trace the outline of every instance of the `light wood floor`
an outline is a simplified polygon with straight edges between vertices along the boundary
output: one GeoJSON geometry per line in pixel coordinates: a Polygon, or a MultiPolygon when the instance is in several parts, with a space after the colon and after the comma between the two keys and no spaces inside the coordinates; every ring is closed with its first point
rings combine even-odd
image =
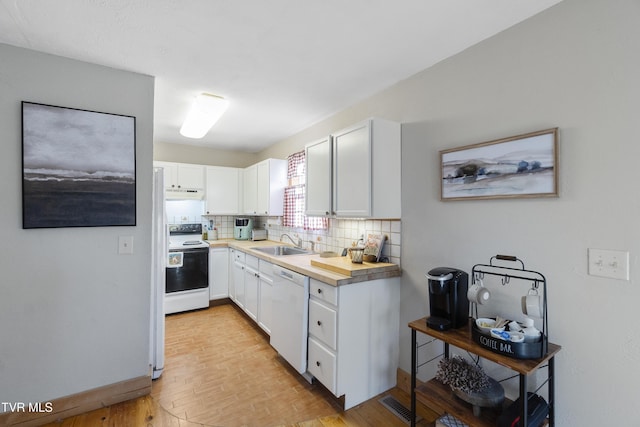
{"type": "MultiPolygon", "coordinates": [[[[165,370],[161,378],[153,382],[151,395],[114,405],[48,425],[81,427],[90,426],[148,426],[189,427],[204,426],[227,427],[265,427],[280,426],[313,427],[352,427],[407,426],[377,401],[380,396],[346,411],[342,410],[341,403],[318,383],[309,384],[282,359],[268,343],[268,337],[234,305],[229,304],[194,312],[171,315],[166,318],[166,331],[165,370]]],[[[425,419],[418,424],[423,427],[432,426],[438,415],[422,407],[421,414],[425,419]]],[[[396,388],[388,392],[408,408],[409,395],[396,388]]]]}

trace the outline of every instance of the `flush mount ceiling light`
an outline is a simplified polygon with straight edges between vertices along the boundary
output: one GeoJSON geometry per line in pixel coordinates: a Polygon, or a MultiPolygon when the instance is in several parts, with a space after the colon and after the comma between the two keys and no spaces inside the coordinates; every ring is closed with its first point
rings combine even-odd
{"type": "Polygon", "coordinates": [[[188,138],[198,139],[204,137],[210,129],[218,120],[226,110],[230,102],[221,97],[214,95],[204,93],[197,96],[180,130],[180,134],[188,138]]]}

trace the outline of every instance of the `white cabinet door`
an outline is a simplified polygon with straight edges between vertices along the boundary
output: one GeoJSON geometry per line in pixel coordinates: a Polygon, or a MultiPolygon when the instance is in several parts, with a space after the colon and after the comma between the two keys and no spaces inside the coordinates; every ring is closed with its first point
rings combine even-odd
{"type": "Polygon", "coordinates": [[[307,216],[328,216],[332,214],[332,150],[331,137],[327,137],[309,144],[305,147],[306,169],[305,212],[307,216]]]}
{"type": "Polygon", "coordinates": [[[244,169],[243,174],[243,198],[244,214],[256,215],[258,207],[257,204],[258,185],[257,165],[253,165],[244,169]]]}
{"type": "Polygon", "coordinates": [[[344,217],[401,218],[401,127],[399,123],[383,119],[373,118],[334,134],[333,139],[333,199],[332,197],[334,215],[344,217]]]}
{"type": "Polygon", "coordinates": [[[269,334],[271,333],[272,307],[272,299],[273,279],[271,275],[273,270],[273,264],[260,260],[259,283],[259,298],[258,321],[259,326],[266,332],[269,334]]]}
{"type": "Polygon", "coordinates": [[[257,188],[256,201],[256,213],[259,215],[268,215],[270,210],[270,166],[269,161],[264,161],[257,164],[257,169],[256,173],[257,177],[256,188],[257,188]]]}
{"type": "Polygon", "coordinates": [[[232,301],[236,301],[235,292],[235,282],[234,278],[235,276],[234,272],[235,256],[235,249],[229,248],[229,253],[228,276],[228,289],[229,297],[232,301]]]}
{"type": "Polygon", "coordinates": [[[336,216],[351,217],[371,217],[371,153],[370,122],[367,121],[333,135],[333,207],[336,216]]]}
{"type": "Polygon", "coordinates": [[[245,266],[244,295],[244,311],[255,321],[257,321],[258,315],[258,305],[259,301],[258,297],[259,281],[259,277],[257,271],[248,266],[245,266]]]}
{"type": "Polygon", "coordinates": [[[165,185],[165,189],[171,188],[176,189],[180,188],[193,189],[204,189],[205,178],[204,174],[205,168],[203,165],[188,164],[168,162],[156,161],[153,165],[164,168],[165,185]]]}
{"type": "Polygon", "coordinates": [[[211,248],[209,255],[209,280],[210,300],[214,300],[229,297],[229,250],[226,248],[211,248]]]}
{"type": "Polygon", "coordinates": [[[178,184],[180,188],[199,189],[204,189],[204,166],[200,165],[180,164],[178,166],[178,184]]]}
{"type": "Polygon", "coordinates": [[[235,261],[233,265],[233,281],[234,297],[235,297],[234,301],[239,307],[244,308],[244,288],[245,276],[244,271],[245,267],[244,264],[237,261],[235,261]]]}
{"type": "Polygon", "coordinates": [[[243,174],[244,181],[243,186],[244,198],[244,213],[250,215],[260,215],[281,216],[283,213],[283,205],[284,189],[286,185],[287,164],[287,160],[271,159],[267,159],[261,162],[245,168],[243,174]]]}
{"type": "Polygon", "coordinates": [[[241,213],[239,205],[241,192],[240,183],[240,168],[207,166],[206,169],[206,209],[205,211],[207,215],[233,215],[241,213]]]}
{"type": "Polygon", "coordinates": [[[178,184],[178,167],[177,163],[155,161],[154,166],[163,168],[164,172],[164,183],[165,189],[172,188],[177,188],[178,184]]]}

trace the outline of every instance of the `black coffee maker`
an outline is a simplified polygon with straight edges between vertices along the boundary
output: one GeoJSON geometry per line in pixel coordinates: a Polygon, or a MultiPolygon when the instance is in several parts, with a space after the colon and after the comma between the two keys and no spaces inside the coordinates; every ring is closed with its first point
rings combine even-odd
{"type": "Polygon", "coordinates": [[[463,271],[457,269],[445,267],[440,267],[430,270],[426,275],[428,282],[430,315],[427,319],[427,327],[441,331],[463,327],[468,324],[469,310],[469,302],[467,298],[468,284],[468,274],[463,271]]]}

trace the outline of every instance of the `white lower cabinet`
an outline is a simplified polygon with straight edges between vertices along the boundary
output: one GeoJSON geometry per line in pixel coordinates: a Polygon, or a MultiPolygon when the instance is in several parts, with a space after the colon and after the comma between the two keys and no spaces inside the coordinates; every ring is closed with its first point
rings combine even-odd
{"type": "Polygon", "coordinates": [[[259,302],[258,298],[259,292],[259,288],[258,281],[259,283],[258,266],[258,258],[251,255],[246,255],[246,258],[244,272],[244,311],[255,321],[257,321],[259,308],[258,307],[259,302]]]}
{"type": "Polygon", "coordinates": [[[236,250],[234,253],[233,267],[232,271],[233,279],[233,294],[232,299],[239,307],[244,308],[245,298],[245,273],[244,275],[245,265],[244,261],[245,257],[245,253],[236,250]]]}
{"type": "Polygon", "coordinates": [[[349,284],[337,287],[312,279],[310,285],[308,359],[308,371],[337,397],[344,396],[345,410],[373,397],[395,386],[399,355],[399,330],[400,278],[396,277],[349,284]]]}
{"type": "Polygon", "coordinates": [[[272,309],[273,269],[273,264],[261,259],[259,262],[259,282],[258,280],[259,291],[258,325],[268,334],[271,334],[272,309]]]}
{"type": "Polygon", "coordinates": [[[330,391],[337,396],[336,377],[336,371],[337,359],[335,351],[326,347],[319,341],[309,336],[308,345],[308,371],[330,391]]]}
{"type": "Polygon", "coordinates": [[[269,262],[235,249],[229,249],[229,263],[231,271],[228,275],[229,280],[228,293],[231,300],[237,305],[267,333],[271,333],[272,310],[273,264],[269,262]]]}
{"type": "Polygon", "coordinates": [[[229,249],[225,247],[219,248],[211,248],[209,254],[209,282],[210,300],[215,300],[229,297],[229,249]]]}

